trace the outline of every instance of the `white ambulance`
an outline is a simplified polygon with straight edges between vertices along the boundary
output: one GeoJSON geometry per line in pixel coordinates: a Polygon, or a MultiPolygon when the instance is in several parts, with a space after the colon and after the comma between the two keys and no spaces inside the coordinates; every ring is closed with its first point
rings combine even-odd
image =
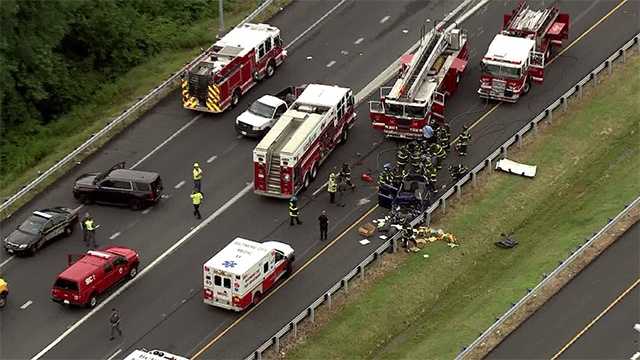
{"type": "Polygon", "coordinates": [[[288,275],[292,272],[292,263],[294,259],[294,250],[288,244],[272,241],[261,243],[241,238],[236,238],[218,253],[206,262],[203,267],[204,275],[204,286],[203,293],[204,303],[236,311],[241,311],[253,304],[258,303],[264,294],[282,277],[288,275]]]}

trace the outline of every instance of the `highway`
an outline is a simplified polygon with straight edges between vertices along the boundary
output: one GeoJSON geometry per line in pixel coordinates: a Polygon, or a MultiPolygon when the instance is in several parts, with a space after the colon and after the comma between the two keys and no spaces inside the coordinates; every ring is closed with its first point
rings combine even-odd
{"type": "Polygon", "coordinates": [[[640,278],[640,224],[636,223],[602,254],[561,290],[488,355],[488,359],[544,358],[575,359],[627,359],[640,349],[640,334],[632,328],[636,323],[640,323],[640,291],[637,285],[640,278]]]}
{"type": "MultiPolygon", "coordinates": [[[[35,199],[25,210],[2,224],[3,237],[32,209],[53,205],[76,205],[71,197],[72,179],[84,172],[107,168],[117,161],[128,160],[130,165],[144,159],[136,168],[160,171],[169,197],[146,213],[102,206],[88,207],[101,227],[98,244],[118,243],[140,250],[144,267],[162,255],[163,259],[100,310],[67,309],[49,301],[49,289],[56,274],[66,267],[66,254],[84,251],[78,234],[49,246],[33,258],[0,259],[1,271],[12,287],[10,305],[0,313],[0,358],[23,358],[33,356],[57,338],[59,342],[44,355],[51,358],[107,358],[113,354],[125,354],[134,347],[160,348],[179,354],[237,358],[247,354],[365,257],[378,242],[362,247],[353,231],[339,235],[371,208],[375,189],[363,184],[342,199],[347,206],[329,208],[331,243],[320,243],[317,238],[315,218],[328,201],[323,195],[314,200],[308,191],[301,196],[303,227],[288,228],[285,202],[251,195],[251,150],[256,142],[236,137],[232,120],[251,100],[289,85],[313,81],[351,86],[356,93],[415,41],[418,24],[428,17],[442,14],[442,3],[404,2],[400,5],[384,2],[347,2],[335,8],[338,2],[313,2],[299,1],[271,21],[283,30],[285,41],[295,38],[330,10],[336,9],[290,48],[290,58],[273,79],[260,84],[241,100],[239,108],[221,116],[199,115],[182,110],[177,92],[167,97],[130,128],[35,199]],[[234,237],[238,235],[257,240],[276,239],[290,243],[296,249],[299,272],[256,307],[242,316],[203,305],[201,299],[201,264],[234,237]],[[192,161],[205,164],[203,222],[192,219],[188,185],[176,186],[189,178],[192,161]],[[124,337],[109,343],[107,319],[111,306],[122,311],[124,337]],[[45,322],[47,326],[34,333],[34,327],[45,322]],[[171,253],[166,252],[173,244],[181,244],[171,253]],[[177,132],[163,147],[156,147],[177,132]],[[29,307],[19,308],[30,300],[29,307]]],[[[534,86],[530,94],[516,105],[488,106],[475,96],[479,76],[478,59],[500,26],[503,12],[509,11],[514,3],[494,2],[464,23],[471,36],[472,60],[459,93],[450,101],[447,110],[455,134],[465,124],[476,124],[467,165],[477,163],[589,70],[638,32],[638,2],[627,2],[598,25],[591,28],[617,5],[615,1],[567,2],[562,9],[572,14],[572,40],[589,30],[550,68],[544,85],[534,86]]],[[[319,179],[325,179],[330,168],[346,161],[355,163],[354,175],[377,167],[377,153],[390,157],[394,144],[385,141],[368,126],[368,103],[358,107],[360,119],[350,133],[350,141],[333,154],[320,170],[319,179]]]]}

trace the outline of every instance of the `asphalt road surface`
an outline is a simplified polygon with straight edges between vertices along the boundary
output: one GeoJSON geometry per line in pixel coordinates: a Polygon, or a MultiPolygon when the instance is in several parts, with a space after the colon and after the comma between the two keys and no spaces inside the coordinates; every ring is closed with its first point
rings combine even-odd
{"type": "MultiPolygon", "coordinates": [[[[236,137],[232,121],[253,99],[293,84],[316,82],[349,86],[357,92],[416,41],[419,24],[426,18],[440,18],[444,7],[454,8],[455,2],[347,2],[334,9],[338,2],[298,1],[270,21],[282,29],[284,41],[294,39],[329,11],[335,10],[289,48],[290,57],[271,80],[257,86],[241,100],[240,107],[222,115],[195,114],[182,109],[177,92],[167,97],[108,145],[49,188],[15,216],[1,224],[3,237],[31,210],[52,205],[78,206],[71,197],[72,180],[82,173],[104,169],[123,159],[138,169],[158,171],[162,175],[168,197],[149,211],[139,212],[107,206],[86,206],[101,226],[97,243],[126,245],[140,250],[144,274],[102,308],[95,311],[63,307],[48,300],[50,287],[56,275],[66,267],[67,254],[84,252],[79,232],[71,238],[56,242],[31,258],[0,258],[0,270],[12,288],[10,303],[0,314],[0,358],[25,358],[35,355],[57,338],[59,342],[44,355],[51,358],[107,358],[116,353],[124,355],[134,348],[160,348],[177,354],[192,355],[209,345],[204,357],[238,358],[248,354],[370,253],[379,240],[363,248],[352,230],[340,236],[375,203],[375,189],[361,181],[355,193],[346,192],[340,201],[346,206],[330,207],[324,191],[314,200],[309,190],[301,195],[303,225],[290,228],[287,223],[286,202],[252,195],[251,151],[256,141],[236,137]],[[201,298],[202,263],[238,235],[256,240],[274,239],[290,243],[297,252],[298,273],[244,316],[203,305],[201,298]],[[204,166],[203,190],[205,197],[202,223],[192,217],[189,197],[191,164],[196,160],[204,166]],[[124,337],[109,343],[107,318],[111,307],[121,310],[124,337]],[[315,218],[323,208],[329,209],[331,242],[319,243],[315,218]],[[162,254],[163,260],[153,267],[147,266],[162,254]],[[170,253],[165,252],[176,243],[182,244],[170,253]],[[170,136],[171,140],[158,148],[170,136]]],[[[593,29],[594,25],[618,4],[612,1],[586,2],[563,3],[563,10],[572,13],[571,41],[580,37],[548,70],[545,84],[536,87],[516,105],[495,106],[482,101],[475,95],[479,77],[479,58],[500,26],[503,13],[514,7],[514,2],[492,2],[486,10],[478,12],[465,23],[472,47],[472,59],[458,94],[448,103],[447,115],[456,134],[464,124],[476,124],[466,164],[475,165],[572,84],[638,32],[638,2],[628,2],[593,29]]],[[[369,127],[367,102],[358,106],[359,120],[351,131],[349,142],[333,153],[321,169],[312,189],[320,186],[331,168],[347,161],[354,164],[354,175],[375,170],[385,158],[391,158],[395,143],[386,141],[369,127]]],[[[441,174],[440,183],[448,183],[447,174],[441,174]]],[[[377,216],[383,212],[377,209],[369,216],[377,216]]]]}
{"type": "Polygon", "coordinates": [[[640,334],[632,328],[636,323],[640,323],[640,292],[637,282],[640,278],[640,224],[636,223],[622,236],[592,263],[577,276],[489,354],[488,359],[512,359],[551,358],[557,355],[561,359],[629,359],[635,352],[640,351],[640,334]]]}

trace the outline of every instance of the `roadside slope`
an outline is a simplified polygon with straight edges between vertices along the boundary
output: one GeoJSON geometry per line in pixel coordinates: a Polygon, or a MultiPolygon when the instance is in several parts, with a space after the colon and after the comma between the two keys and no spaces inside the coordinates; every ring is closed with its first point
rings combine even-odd
{"type": "Polygon", "coordinates": [[[638,105],[640,62],[637,57],[605,83],[599,85],[587,100],[571,107],[574,111],[566,114],[518,152],[509,154],[514,160],[539,165],[535,180],[494,173],[471,195],[467,195],[451,214],[434,225],[455,233],[462,242],[460,247],[452,250],[439,244],[431,245],[416,256],[411,256],[395,271],[389,273],[357,297],[353,297],[333,321],[290,353],[288,358],[359,358],[375,356],[386,358],[453,358],[463,345],[469,343],[528,288],[537,283],[542,273],[551,271],[574,247],[616,213],[640,192],[637,176],[640,172],[640,159],[637,155],[639,135],[638,105]],[[510,252],[496,249],[493,244],[501,232],[513,232],[521,244],[510,252]],[[422,257],[423,253],[431,254],[429,260],[422,257]]]}

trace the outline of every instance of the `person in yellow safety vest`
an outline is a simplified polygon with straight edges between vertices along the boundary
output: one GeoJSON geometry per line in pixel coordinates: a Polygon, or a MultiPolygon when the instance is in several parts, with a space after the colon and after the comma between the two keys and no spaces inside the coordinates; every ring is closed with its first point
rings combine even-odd
{"type": "Polygon", "coordinates": [[[83,220],[82,225],[84,232],[84,241],[86,246],[90,248],[96,248],[95,234],[95,230],[96,230],[98,226],[96,226],[94,220],[91,215],[87,212],[83,220]]]}
{"type": "Polygon", "coordinates": [[[202,219],[199,209],[201,203],[204,197],[203,196],[201,192],[196,189],[194,189],[191,195],[190,195],[194,209],[194,216],[198,219],[202,219]]]}
{"type": "Polygon", "coordinates": [[[335,197],[337,190],[338,185],[335,173],[331,172],[333,173],[330,173],[327,188],[327,190],[330,196],[330,203],[335,203],[335,197]]]}
{"type": "Polygon", "coordinates": [[[198,163],[196,161],[193,166],[193,172],[192,170],[194,185],[194,189],[198,191],[199,192],[201,192],[201,182],[203,174],[203,172],[198,163]]]}
{"type": "Polygon", "coordinates": [[[299,210],[297,206],[297,199],[295,196],[290,199],[288,208],[289,212],[290,222],[290,226],[294,226],[294,220],[298,224],[302,224],[302,223],[299,218],[299,210]]]}

